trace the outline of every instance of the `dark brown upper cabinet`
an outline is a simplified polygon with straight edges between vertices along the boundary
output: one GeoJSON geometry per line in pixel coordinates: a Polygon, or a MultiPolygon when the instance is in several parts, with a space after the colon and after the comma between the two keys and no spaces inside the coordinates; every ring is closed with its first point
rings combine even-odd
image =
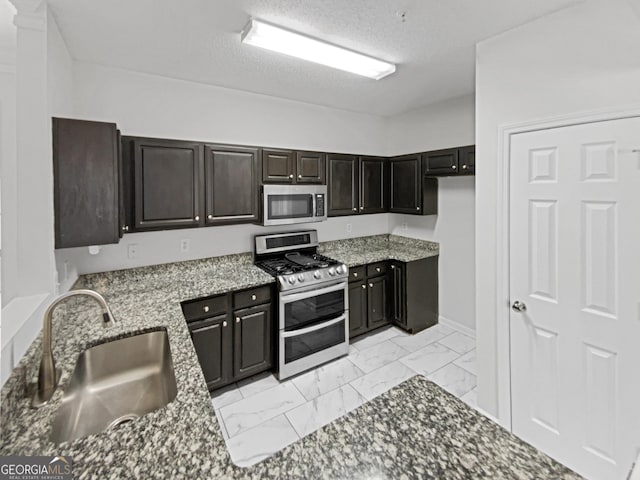
{"type": "Polygon", "coordinates": [[[295,151],[279,149],[265,149],[262,150],[262,183],[294,184],[298,183],[307,184],[325,184],[325,154],[317,152],[295,151]]]}
{"type": "Polygon", "coordinates": [[[296,154],[296,171],[295,175],[296,183],[311,184],[325,184],[325,173],[326,169],[325,164],[325,154],[319,152],[297,151],[296,154]]]}
{"type": "Polygon", "coordinates": [[[120,194],[122,176],[119,143],[119,134],[115,124],[99,122],[54,118],[52,123],[54,182],[55,237],[55,248],[63,248],[118,243],[122,230],[124,217],[121,213],[120,194]]]}
{"type": "Polygon", "coordinates": [[[386,212],[388,203],[388,163],[384,158],[368,157],[360,157],[359,164],[359,172],[360,186],[359,191],[360,195],[359,202],[359,212],[365,214],[386,212]]]}
{"type": "Polygon", "coordinates": [[[358,213],[359,201],[359,164],[357,156],[340,154],[327,154],[328,204],[328,216],[350,215],[358,213]]]}
{"type": "Polygon", "coordinates": [[[262,149],[262,179],[264,183],[295,183],[294,160],[294,152],[289,150],[269,149],[262,149]]]}
{"type": "Polygon", "coordinates": [[[475,145],[465,147],[445,149],[422,153],[423,169],[424,175],[433,176],[469,175],[475,173],[475,145]]]}
{"type": "Polygon", "coordinates": [[[395,213],[401,213],[420,214],[422,209],[422,201],[420,193],[421,177],[421,164],[419,155],[409,155],[392,158],[390,162],[390,212],[395,213]]]}
{"type": "Polygon", "coordinates": [[[259,207],[258,148],[254,148],[218,145],[205,145],[205,212],[207,225],[215,225],[254,222],[259,219],[259,207]]]}
{"type": "Polygon", "coordinates": [[[203,144],[183,141],[152,139],[139,139],[134,141],[133,151],[134,167],[134,190],[135,194],[134,221],[136,230],[149,230],[191,227],[204,225],[204,219],[202,214],[204,170],[203,144]]]}
{"type": "Polygon", "coordinates": [[[459,170],[460,174],[464,174],[471,175],[475,174],[475,145],[460,148],[459,157],[459,170]]]}
{"type": "Polygon", "coordinates": [[[422,162],[419,154],[395,157],[390,160],[390,173],[389,212],[419,215],[428,215],[437,214],[437,192],[438,188],[436,179],[422,177],[422,162]]]}

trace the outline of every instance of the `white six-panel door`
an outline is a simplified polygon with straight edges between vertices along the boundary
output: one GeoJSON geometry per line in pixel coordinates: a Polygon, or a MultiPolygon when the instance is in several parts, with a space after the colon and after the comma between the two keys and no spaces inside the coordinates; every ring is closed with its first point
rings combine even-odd
{"type": "Polygon", "coordinates": [[[640,119],[632,118],[550,129],[513,135],[510,152],[510,302],[522,302],[527,310],[510,309],[512,424],[514,433],[588,478],[610,480],[625,479],[640,446],[640,151],[640,119]]]}

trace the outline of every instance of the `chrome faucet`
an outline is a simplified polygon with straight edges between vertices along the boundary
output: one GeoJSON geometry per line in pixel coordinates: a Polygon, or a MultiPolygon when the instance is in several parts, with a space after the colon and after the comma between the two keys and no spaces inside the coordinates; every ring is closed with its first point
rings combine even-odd
{"type": "Polygon", "coordinates": [[[59,381],[59,374],[55,367],[55,363],[52,352],[52,318],[55,308],[62,302],[70,297],[79,296],[87,296],[93,298],[99,303],[103,310],[103,315],[105,323],[114,324],[115,320],[103,296],[93,290],[83,289],[78,290],[73,290],[59,296],[51,303],[45,312],[43,324],[42,349],[42,356],[38,376],[37,388],[32,398],[32,407],[39,407],[45,404],[50,400],[54,393],[59,381]]]}

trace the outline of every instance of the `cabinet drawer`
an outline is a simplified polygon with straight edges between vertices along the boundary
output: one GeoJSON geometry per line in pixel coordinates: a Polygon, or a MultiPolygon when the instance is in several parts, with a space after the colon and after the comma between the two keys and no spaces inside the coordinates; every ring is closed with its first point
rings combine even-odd
{"type": "Polygon", "coordinates": [[[222,295],[201,300],[186,302],[182,304],[183,312],[187,322],[213,316],[217,314],[224,313],[228,310],[228,302],[227,295],[222,295]]]}
{"type": "Polygon", "coordinates": [[[367,275],[368,277],[372,277],[386,274],[387,270],[388,267],[386,262],[380,262],[376,263],[367,265],[367,275]]]}
{"type": "Polygon", "coordinates": [[[356,281],[364,281],[364,280],[366,276],[366,266],[356,266],[358,267],[353,267],[349,268],[349,282],[356,281]]]}
{"type": "Polygon", "coordinates": [[[267,303],[271,301],[271,286],[265,286],[258,288],[252,289],[236,293],[233,294],[233,300],[234,308],[240,308],[267,303]]]}

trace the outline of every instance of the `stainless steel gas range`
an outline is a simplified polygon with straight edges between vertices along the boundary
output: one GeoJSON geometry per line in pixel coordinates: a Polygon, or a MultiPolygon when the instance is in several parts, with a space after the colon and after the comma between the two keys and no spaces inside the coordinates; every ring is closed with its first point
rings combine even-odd
{"type": "Polygon", "coordinates": [[[348,292],[348,269],[346,265],[317,253],[318,241],[316,230],[254,236],[254,248],[255,264],[278,279],[278,378],[283,379],[347,354],[349,349],[348,292]]]}

